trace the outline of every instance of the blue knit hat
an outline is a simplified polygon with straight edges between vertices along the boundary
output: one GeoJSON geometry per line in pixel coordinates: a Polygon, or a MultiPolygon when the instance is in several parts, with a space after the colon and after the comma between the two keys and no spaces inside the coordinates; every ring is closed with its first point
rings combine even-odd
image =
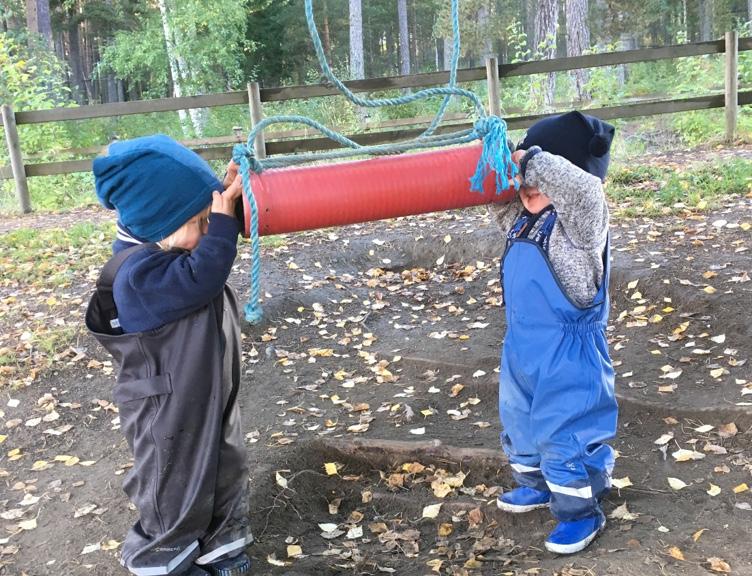
{"type": "Polygon", "coordinates": [[[107,156],[96,158],[93,163],[97,197],[106,208],[117,210],[119,219],[133,234],[147,241],[158,241],[170,235],[211,203],[213,190],[222,191],[223,187],[208,164],[197,154],[165,135],[155,135],[111,144],[107,156]]]}
{"type": "Polygon", "coordinates": [[[528,130],[523,140],[516,148],[527,149],[533,146],[538,146],[544,151],[563,157],[584,170],[604,180],[607,172],[610,160],[610,147],[616,130],[613,126],[595,117],[583,114],[577,111],[545,118],[532,125],[528,130]]]}

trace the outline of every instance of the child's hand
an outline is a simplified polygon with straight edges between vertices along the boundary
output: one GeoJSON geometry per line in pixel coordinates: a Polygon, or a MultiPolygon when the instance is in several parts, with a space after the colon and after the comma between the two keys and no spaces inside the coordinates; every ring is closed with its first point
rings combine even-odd
{"type": "Polygon", "coordinates": [[[239,166],[235,162],[231,160],[228,164],[225,175],[223,183],[224,188],[226,191],[228,187],[232,185],[236,178],[238,174],[239,166]]]}
{"type": "Polygon", "coordinates": [[[513,162],[514,162],[519,168],[521,159],[522,159],[527,151],[520,149],[522,150],[517,150],[512,153],[511,157],[513,162]]]}
{"type": "Polygon", "coordinates": [[[236,176],[223,193],[217,191],[213,191],[211,212],[224,214],[230,216],[235,216],[235,206],[242,193],[242,178],[238,175],[236,169],[236,176]]]}

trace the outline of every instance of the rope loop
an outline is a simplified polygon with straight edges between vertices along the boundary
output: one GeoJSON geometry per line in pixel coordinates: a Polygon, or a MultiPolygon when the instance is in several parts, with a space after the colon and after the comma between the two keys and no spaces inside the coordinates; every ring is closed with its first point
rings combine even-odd
{"type": "Polygon", "coordinates": [[[233,148],[232,158],[234,163],[239,166],[243,165],[244,161],[247,163],[248,169],[255,173],[261,173],[264,169],[263,164],[256,158],[254,149],[246,144],[236,144],[233,148]]]}

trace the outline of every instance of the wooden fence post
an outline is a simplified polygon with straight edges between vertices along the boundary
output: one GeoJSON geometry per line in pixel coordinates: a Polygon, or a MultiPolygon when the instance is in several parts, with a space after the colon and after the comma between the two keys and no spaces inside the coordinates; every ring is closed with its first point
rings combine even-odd
{"type": "MultiPolygon", "coordinates": [[[[249,105],[251,117],[251,126],[254,127],[263,120],[263,113],[260,95],[260,86],[258,82],[250,82],[247,86],[249,101],[249,105]]],[[[258,133],[255,138],[254,144],[257,158],[262,159],[267,158],[265,140],[263,133],[258,133]]]]}
{"type": "Polygon", "coordinates": [[[738,35],[737,31],[730,31],[725,33],[725,108],[726,130],[726,142],[733,142],[736,137],[738,110],[738,35]]]}
{"type": "Polygon", "coordinates": [[[501,117],[500,94],[499,73],[498,66],[498,62],[497,58],[493,56],[486,57],[486,75],[488,91],[488,100],[489,114],[501,117]]]}
{"type": "Polygon", "coordinates": [[[27,181],[15,119],[15,113],[9,105],[1,105],[0,110],[2,117],[10,160],[12,172],[14,177],[16,192],[22,214],[32,212],[27,181]]]}

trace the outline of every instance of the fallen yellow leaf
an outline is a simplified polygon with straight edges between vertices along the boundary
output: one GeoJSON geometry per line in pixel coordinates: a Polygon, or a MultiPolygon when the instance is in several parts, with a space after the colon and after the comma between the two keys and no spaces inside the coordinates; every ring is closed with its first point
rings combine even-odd
{"type": "Polygon", "coordinates": [[[716,572],[723,573],[730,573],[731,569],[730,565],[722,559],[717,557],[712,557],[707,559],[710,569],[716,572]]]}
{"type": "Polygon", "coordinates": [[[439,504],[430,505],[424,507],[422,515],[423,518],[436,518],[438,515],[443,504],[439,503],[439,504]]]}
{"type": "Polygon", "coordinates": [[[677,478],[671,477],[667,477],[667,480],[671,488],[678,491],[686,487],[687,485],[686,483],[681,480],[677,478]]]}
{"type": "Polygon", "coordinates": [[[682,552],[678,547],[674,546],[670,548],[669,547],[668,553],[669,555],[678,560],[683,560],[684,562],[685,558],[682,552]]]}
{"type": "Polygon", "coordinates": [[[288,545],[287,548],[287,553],[288,557],[293,558],[300,556],[303,554],[302,547],[298,545],[288,545]]]}

